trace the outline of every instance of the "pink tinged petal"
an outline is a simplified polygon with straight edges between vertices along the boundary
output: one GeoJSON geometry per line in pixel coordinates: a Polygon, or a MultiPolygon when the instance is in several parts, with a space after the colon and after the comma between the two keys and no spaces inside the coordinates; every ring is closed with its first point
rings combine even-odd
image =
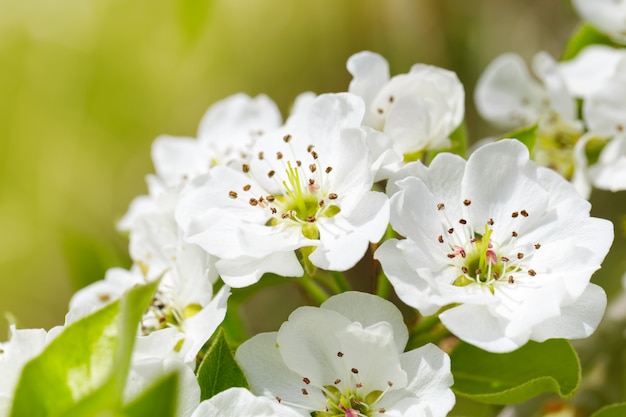
{"type": "Polygon", "coordinates": [[[216,267],[219,272],[221,277],[226,284],[234,288],[242,288],[254,284],[261,278],[264,273],[274,273],[283,276],[299,277],[303,275],[304,271],[294,251],[278,251],[261,258],[245,257],[239,257],[231,259],[221,259],[216,262],[216,267]]]}
{"type": "Polygon", "coordinates": [[[442,312],[440,318],[443,324],[456,336],[466,342],[485,350],[496,353],[513,351],[525,344],[528,340],[530,333],[526,334],[520,334],[513,338],[506,336],[505,330],[508,323],[504,318],[492,315],[489,310],[488,306],[464,304],[442,312]]]}
{"type": "Polygon", "coordinates": [[[249,383],[251,391],[257,395],[263,395],[273,399],[280,398],[284,403],[297,404],[311,410],[318,410],[320,405],[325,403],[325,398],[319,389],[307,389],[308,395],[303,395],[301,390],[305,385],[302,375],[290,369],[283,360],[276,339],[277,332],[257,334],[242,344],[236,351],[236,359],[241,366],[249,383]]]}
{"type": "Polygon", "coordinates": [[[556,317],[549,318],[532,329],[531,339],[540,342],[552,338],[557,338],[576,339],[588,337],[594,332],[601,320],[605,310],[607,301],[605,291],[600,287],[593,284],[589,284],[581,296],[575,301],[570,304],[561,307],[561,314],[556,317]]]}
{"type": "Polygon", "coordinates": [[[402,314],[394,304],[380,297],[371,294],[359,292],[347,292],[331,297],[320,306],[320,308],[327,309],[340,313],[343,316],[354,322],[359,322],[364,328],[380,322],[388,322],[393,330],[393,337],[399,352],[403,352],[408,340],[408,331],[404,322],[402,314]]]}
{"type": "Polygon", "coordinates": [[[533,124],[537,120],[542,103],[546,96],[545,92],[541,85],[530,76],[526,64],[517,54],[503,54],[492,61],[481,76],[477,84],[474,97],[477,109],[481,116],[495,125],[504,129],[512,129],[533,124]]]}

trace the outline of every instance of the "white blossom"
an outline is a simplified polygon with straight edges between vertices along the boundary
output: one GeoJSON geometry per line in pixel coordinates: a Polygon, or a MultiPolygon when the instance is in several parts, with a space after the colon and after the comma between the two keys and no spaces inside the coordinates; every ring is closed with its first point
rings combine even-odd
{"type": "Polygon", "coordinates": [[[241,93],[219,101],[211,106],[201,120],[196,138],[162,135],[155,140],[152,147],[152,157],[157,176],[168,185],[174,185],[205,173],[213,166],[226,164],[247,158],[247,152],[255,138],[265,131],[279,127],[282,119],[277,106],[265,94],[253,98],[241,93]]]}
{"type": "MultiPolygon", "coordinates": [[[[408,73],[390,77],[388,63],[382,56],[368,51],[363,51],[350,57],[347,63],[348,70],[353,76],[348,92],[361,96],[367,105],[363,124],[384,133],[390,140],[389,146],[398,154],[407,156],[428,150],[445,148],[450,145],[449,136],[461,123],[464,115],[464,89],[455,73],[438,67],[421,64],[414,65],[408,73]]],[[[392,155],[384,154],[388,164],[393,160],[392,155]]],[[[376,155],[383,156],[382,149],[376,155]]],[[[385,138],[381,137],[375,143],[385,138]]]]}
{"type": "Polygon", "coordinates": [[[497,352],[511,351],[531,340],[541,341],[551,338],[581,338],[593,333],[601,318],[606,304],[604,290],[588,282],[608,251],[613,238],[612,223],[589,216],[590,204],[577,194],[573,187],[553,171],[539,166],[529,160],[527,148],[516,140],[503,140],[481,147],[472,154],[468,161],[451,154],[439,154],[430,166],[413,169],[419,174],[397,182],[399,190],[392,198],[391,225],[406,239],[386,241],[375,253],[400,299],[428,316],[448,306],[439,316],[444,325],[459,338],[486,350],[497,352]]]}
{"type": "Polygon", "coordinates": [[[348,292],[330,298],[319,307],[301,307],[294,311],[277,332],[260,334],[243,343],[235,354],[248,379],[253,393],[266,396],[307,415],[313,412],[318,416],[408,416],[426,415],[434,417],[445,416],[455,402],[453,393],[449,388],[452,384],[449,357],[442,351],[431,344],[410,351],[403,352],[409,335],[400,313],[394,305],[383,299],[366,293],[348,292]]]}
{"type": "Polygon", "coordinates": [[[288,276],[302,276],[303,269],[295,251],[299,251],[305,262],[324,269],[345,270],[351,268],[363,256],[370,242],[379,241],[388,223],[388,201],[384,193],[372,192],[373,176],[365,143],[367,133],[359,127],[363,116],[363,103],[358,97],[344,93],[322,95],[290,117],[287,124],[280,129],[262,135],[255,143],[249,163],[244,163],[236,169],[230,166],[214,167],[210,173],[191,182],[184,190],[175,216],[185,232],[184,241],[196,244],[219,259],[215,264],[223,280],[232,287],[242,287],[255,283],[266,271],[288,276]]]}

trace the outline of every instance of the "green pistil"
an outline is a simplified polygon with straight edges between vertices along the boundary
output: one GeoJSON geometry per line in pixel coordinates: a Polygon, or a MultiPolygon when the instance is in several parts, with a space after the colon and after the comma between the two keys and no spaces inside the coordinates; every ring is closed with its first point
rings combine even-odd
{"type": "Polygon", "coordinates": [[[493,230],[489,228],[485,225],[485,233],[481,238],[476,237],[477,241],[475,242],[477,251],[480,255],[478,267],[485,275],[490,267],[487,263],[487,253],[489,249],[490,239],[493,230]]]}
{"type": "Polygon", "coordinates": [[[347,409],[352,409],[357,411],[358,415],[371,416],[373,410],[370,404],[374,404],[384,392],[376,390],[371,392],[363,398],[347,388],[343,394],[336,387],[332,386],[325,386],[325,395],[327,399],[328,407],[328,411],[318,411],[311,414],[316,417],[345,417],[347,409]]]}
{"type": "MultiPolygon", "coordinates": [[[[505,263],[500,259],[496,258],[493,264],[495,255],[494,250],[490,246],[493,230],[486,225],[484,234],[476,233],[472,243],[473,247],[467,250],[462,267],[464,273],[458,276],[453,283],[453,285],[462,287],[475,283],[487,285],[490,291],[494,294],[494,283],[503,278],[506,273],[515,272],[516,267],[512,266],[505,267],[505,263]]],[[[460,253],[455,256],[461,256],[460,253]]]]}
{"type": "MultiPolygon", "coordinates": [[[[303,192],[298,169],[297,168],[293,168],[290,161],[287,162],[288,168],[286,171],[288,182],[283,180],[283,184],[287,192],[287,196],[290,197],[291,202],[296,206],[298,211],[302,214],[307,212],[307,206],[303,192]]],[[[314,205],[318,202],[314,201],[314,205]]]]}

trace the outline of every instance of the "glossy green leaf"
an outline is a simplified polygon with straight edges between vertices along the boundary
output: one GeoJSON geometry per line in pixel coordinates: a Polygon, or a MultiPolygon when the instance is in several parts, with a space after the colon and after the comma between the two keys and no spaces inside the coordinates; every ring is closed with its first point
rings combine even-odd
{"type": "Polygon", "coordinates": [[[605,35],[597,30],[589,24],[582,24],[571,38],[566,46],[561,58],[561,60],[568,60],[574,58],[581,50],[590,45],[597,44],[613,46],[618,46],[605,35]]]}
{"type": "Polygon", "coordinates": [[[539,125],[535,124],[530,126],[524,127],[514,131],[504,134],[499,139],[514,138],[525,144],[528,149],[531,154],[537,141],[537,129],[539,125]]]}
{"type": "Polygon", "coordinates": [[[197,376],[201,391],[201,400],[208,399],[220,392],[232,387],[241,387],[248,388],[248,384],[243,372],[236,361],[232,351],[225,338],[224,331],[220,328],[219,332],[215,340],[198,369],[197,376]]]}
{"type": "Polygon", "coordinates": [[[555,339],[541,343],[530,342],[516,351],[500,354],[487,352],[465,343],[460,343],[451,353],[452,372],[455,380],[453,389],[456,394],[480,402],[491,404],[514,404],[531,398],[545,392],[554,392],[563,397],[571,396],[578,386],[581,377],[579,360],[576,353],[567,340],[555,339]]]}
{"type": "Polygon", "coordinates": [[[130,362],[137,326],[155,291],[157,282],[148,285],[131,289],[119,300],[71,324],[55,339],[48,345],[40,355],[24,366],[14,397],[11,413],[11,417],[50,417],[62,415],[70,410],[83,399],[91,398],[83,415],[95,415],[96,409],[110,409],[121,403],[122,395],[130,362]]]}
{"type": "Polygon", "coordinates": [[[591,417],[622,417],[626,416],[626,403],[622,403],[618,404],[614,404],[603,408],[592,415],[591,417]]]}

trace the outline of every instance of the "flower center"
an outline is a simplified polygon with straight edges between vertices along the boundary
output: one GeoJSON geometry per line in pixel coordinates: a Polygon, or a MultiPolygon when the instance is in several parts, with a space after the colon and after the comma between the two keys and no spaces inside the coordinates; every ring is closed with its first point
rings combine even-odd
{"type": "Polygon", "coordinates": [[[193,316],[203,309],[199,304],[191,304],[183,308],[182,310],[176,307],[171,299],[166,294],[161,291],[157,291],[146,313],[144,313],[141,326],[141,334],[148,335],[154,331],[170,327],[174,327],[182,332],[184,320],[193,316]]]}
{"type": "Polygon", "coordinates": [[[560,173],[564,178],[571,179],[574,173],[575,166],[574,149],[576,143],[582,135],[581,128],[564,120],[557,114],[553,114],[540,120],[537,130],[537,142],[534,152],[533,159],[540,165],[548,167],[560,173]]]}
{"type": "MultiPolygon", "coordinates": [[[[448,246],[450,250],[446,253],[447,259],[447,265],[454,268],[457,272],[456,278],[452,281],[452,285],[462,287],[474,284],[485,286],[493,295],[497,285],[527,282],[528,277],[534,277],[537,273],[529,265],[532,258],[532,253],[526,256],[529,251],[539,249],[542,245],[538,243],[531,245],[521,245],[518,241],[519,233],[515,230],[510,231],[509,238],[502,242],[494,242],[492,238],[494,231],[494,220],[490,218],[484,226],[483,233],[478,233],[471,228],[471,222],[465,218],[460,218],[455,228],[445,213],[445,207],[444,203],[438,203],[437,208],[442,215],[445,233],[438,236],[438,242],[448,246]]],[[[522,224],[516,222],[523,222],[530,214],[525,210],[521,210],[510,213],[514,220],[513,225],[517,225],[521,228],[522,224]]],[[[462,202],[465,207],[471,205],[471,200],[467,199],[462,202]]]]}
{"type": "Polygon", "coordinates": [[[491,237],[493,230],[485,224],[485,233],[481,235],[475,232],[473,237],[469,243],[469,248],[458,247],[455,251],[447,256],[456,258],[459,254],[462,260],[460,267],[462,274],[458,276],[452,285],[459,286],[465,286],[473,283],[486,284],[493,293],[493,284],[508,274],[519,271],[519,267],[510,264],[507,257],[498,257],[491,241],[491,237]]]}
{"type": "MultiPolygon", "coordinates": [[[[319,239],[319,232],[316,222],[321,218],[330,218],[341,212],[338,203],[339,196],[329,190],[329,177],[333,169],[331,166],[323,167],[319,161],[319,156],[315,150],[313,145],[309,145],[306,150],[311,163],[304,163],[296,157],[297,153],[291,145],[291,134],[283,137],[283,142],[288,145],[287,150],[276,152],[275,160],[262,152],[258,152],[258,160],[267,164],[270,169],[266,173],[268,178],[275,181],[277,186],[282,192],[276,196],[263,191],[261,195],[248,184],[243,186],[242,191],[246,193],[246,197],[240,196],[241,191],[233,190],[229,191],[229,198],[236,199],[241,197],[247,199],[249,205],[267,211],[271,216],[266,224],[270,227],[281,223],[301,227],[303,235],[309,239],[319,239]],[[277,172],[285,172],[283,180],[278,180],[277,172]],[[289,154],[293,155],[290,159],[285,156],[289,154]]],[[[250,165],[243,164],[242,169],[244,173],[250,173],[250,165]]]]}

